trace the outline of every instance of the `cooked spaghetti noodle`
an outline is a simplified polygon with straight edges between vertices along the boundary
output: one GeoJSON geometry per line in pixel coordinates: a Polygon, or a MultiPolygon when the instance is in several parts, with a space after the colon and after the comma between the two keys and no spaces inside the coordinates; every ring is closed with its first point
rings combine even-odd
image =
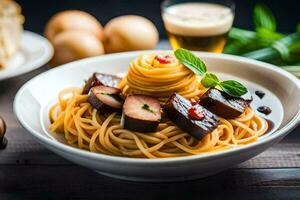
{"type": "Polygon", "coordinates": [[[122,90],[124,94],[144,94],[149,96],[158,98],[162,102],[166,101],[175,91],[188,99],[197,97],[202,94],[205,93],[206,89],[202,87],[194,73],[187,68],[183,65],[175,58],[171,63],[163,64],[156,60],[154,55],[142,55],[135,59],[130,65],[127,76],[122,80],[119,86],[122,90]]]}
{"type": "MultiPolygon", "coordinates": [[[[123,129],[120,124],[121,116],[116,113],[105,115],[101,114],[88,103],[88,95],[82,94],[82,89],[78,88],[69,88],[60,92],[58,98],[59,102],[50,109],[50,118],[51,122],[50,131],[57,133],[63,133],[66,140],[70,145],[93,152],[97,152],[110,155],[143,158],[162,158],[184,156],[192,155],[222,150],[247,144],[255,141],[268,130],[268,125],[266,120],[258,116],[249,106],[242,115],[235,119],[226,120],[221,118],[220,123],[217,128],[200,140],[196,139],[189,134],[183,131],[165,117],[161,121],[156,132],[150,133],[141,133],[123,129]]],[[[120,85],[124,93],[143,93],[149,95],[154,96],[163,100],[167,98],[174,92],[179,92],[187,98],[197,98],[205,91],[197,80],[196,76],[177,62],[168,64],[164,66],[152,60],[155,58],[151,55],[137,58],[131,65],[127,76],[123,80],[120,85]]]]}

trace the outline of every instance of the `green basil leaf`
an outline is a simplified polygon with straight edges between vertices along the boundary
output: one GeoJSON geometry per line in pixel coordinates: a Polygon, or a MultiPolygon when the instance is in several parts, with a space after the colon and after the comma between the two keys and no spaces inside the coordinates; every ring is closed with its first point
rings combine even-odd
{"type": "Polygon", "coordinates": [[[276,30],[276,21],[274,16],[269,8],[262,4],[257,4],[254,9],[254,23],[256,28],[262,27],[275,32],[276,30]]]}
{"type": "Polygon", "coordinates": [[[218,84],[219,87],[226,93],[230,95],[235,97],[239,97],[247,93],[247,88],[240,83],[236,81],[232,80],[226,80],[228,81],[223,81],[218,84]]]}
{"type": "Polygon", "coordinates": [[[207,70],[206,67],[205,63],[198,57],[196,56],[191,52],[185,49],[181,48],[178,48],[174,53],[176,58],[184,65],[196,74],[201,76],[206,73],[207,70]]]}
{"type": "Polygon", "coordinates": [[[219,79],[218,78],[215,74],[210,73],[206,73],[204,77],[201,79],[201,83],[204,87],[209,88],[214,87],[219,83],[219,79]]]}

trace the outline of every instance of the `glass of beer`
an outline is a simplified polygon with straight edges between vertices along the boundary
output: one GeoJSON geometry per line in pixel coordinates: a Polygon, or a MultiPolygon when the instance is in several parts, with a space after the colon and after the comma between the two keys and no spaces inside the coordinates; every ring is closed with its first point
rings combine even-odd
{"type": "Polygon", "coordinates": [[[201,51],[216,52],[220,53],[223,51],[226,41],[227,35],[232,25],[234,17],[234,10],[235,6],[232,1],[222,0],[213,0],[209,2],[198,0],[192,1],[194,0],[165,0],[162,4],[162,17],[169,39],[171,45],[173,49],[182,48],[201,51]]]}

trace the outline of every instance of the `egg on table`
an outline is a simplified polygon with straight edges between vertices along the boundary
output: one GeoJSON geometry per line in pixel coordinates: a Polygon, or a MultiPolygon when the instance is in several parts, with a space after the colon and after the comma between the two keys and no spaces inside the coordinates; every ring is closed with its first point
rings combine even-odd
{"type": "Polygon", "coordinates": [[[105,42],[104,41],[105,51],[110,53],[127,51],[140,50],[153,49],[156,45],[158,41],[159,37],[158,31],[153,23],[149,20],[145,18],[140,16],[130,15],[127,15],[114,18],[107,23],[104,28],[105,42]]]}

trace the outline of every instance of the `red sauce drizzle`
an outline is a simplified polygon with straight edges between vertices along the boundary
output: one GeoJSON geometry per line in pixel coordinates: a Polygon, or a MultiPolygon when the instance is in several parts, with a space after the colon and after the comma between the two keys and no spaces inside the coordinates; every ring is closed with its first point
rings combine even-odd
{"type": "Polygon", "coordinates": [[[170,64],[174,58],[172,56],[168,55],[163,56],[159,55],[155,56],[155,61],[156,59],[159,63],[164,64],[170,64]]]}
{"type": "Polygon", "coordinates": [[[194,107],[193,107],[188,110],[189,114],[189,117],[192,119],[197,120],[201,120],[205,118],[203,117],[205,117],[203,112],[201,112],[203,111],[194,107]]]}
{"type": "Polygon", "coordinates": [[[196,100],[192,99],[190,101],[192,106],[194,106],[198,104],[198,102],[196,100]]]}

